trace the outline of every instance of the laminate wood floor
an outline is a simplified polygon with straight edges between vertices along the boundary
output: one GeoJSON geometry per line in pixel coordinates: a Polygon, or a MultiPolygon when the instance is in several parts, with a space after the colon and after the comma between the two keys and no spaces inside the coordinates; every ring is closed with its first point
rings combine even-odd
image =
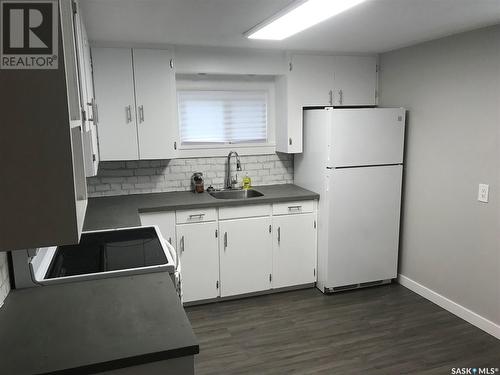
{"type": "Polygon", "coordinates": [[[396,284],[329,295],[324,295],[316,289],[307,289],[185,308],[200,343],[200,353],[195,360],[196,374],[399,374],[450,374],[453,367],[500,367],[500,341],[405,288],[396,284]]]}

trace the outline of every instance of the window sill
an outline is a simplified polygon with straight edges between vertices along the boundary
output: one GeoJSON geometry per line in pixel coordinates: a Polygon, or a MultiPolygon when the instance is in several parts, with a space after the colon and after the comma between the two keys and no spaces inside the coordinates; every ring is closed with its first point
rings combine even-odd
{"type": "Polygon", "coordinates": [[[213,148],[202,147],[196,148],[187,148],[183,147],[178,150],[176,158],[186,158],[209,157],[217,157],[226,156],[231,151],[236,151],[240,156],[249,155],[257,155],[274,154],[276,151],[276,146],[273,144],[269,144],[267,145],[262,145],[258,146],[254,145],[225,145],[213,148]]]}

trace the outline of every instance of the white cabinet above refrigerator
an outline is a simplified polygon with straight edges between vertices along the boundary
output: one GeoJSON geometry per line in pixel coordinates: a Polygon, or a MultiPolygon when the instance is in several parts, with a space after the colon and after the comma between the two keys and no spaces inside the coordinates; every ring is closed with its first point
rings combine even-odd
{"type": "Polygon", "coordinates": [[[302,133],[303,129],[303,108],[323,106],[347,107],[354,106],[375,106],[377,102],[377,56],[335,56],[300,54],[293,54],[287,59],[286,74],[277,77],[276,81],[277,91],[276,149],[280,152],[291,153],[301,153],[303,149],[302,133]]]}

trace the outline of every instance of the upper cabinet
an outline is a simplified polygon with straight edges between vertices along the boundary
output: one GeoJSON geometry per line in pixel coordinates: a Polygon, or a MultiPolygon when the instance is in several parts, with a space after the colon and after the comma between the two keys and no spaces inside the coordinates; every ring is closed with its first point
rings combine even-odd
{"type": "Polygon", "coordinates": [[[133,49],[133,56],[135,89],[137,113],[139,155],[140,159],[165,159],[175,156],[177,137],[175,88],[175,76],[173,68],[173,59],[170,51],[162,50],[133,49]]]}
{"type": "Polygon", "coordinates": [[[135,113],[136,109],[135,104],[133,77],[132,54],[131,49],[107,48],[93,48],[92,53],[94,71],[96,99],[99,103],[99,139],[101,160],[135,160],[139,159],[136,118],[135,113]]]}
{"type": "Polygon", "coordinates": [[[98,116],[97,105],[94,97],[94,93],[90,47],[86,30],[79,8],[78,2],[73,2],[73,14],[74,34],[76,45],[76,59],[79,82],[79,108],[81,115],[86,173],[87,177],[94,176],[97,174],[99,159],[99,155],[97,131],[97,126],[98,116]]]}
{"type": "Polygon", "coordinates": [[[3,93],[0,109],[2,116],[2,135],[0,139],[0,155],[2,162],[0,173],[0,251],[33,248],[37,247],[78,243],[82,228],[87,202],[83,145],[83,132],[79,107],[79,92],[74,33],[72,1],[59,1],[60,7],[58,14],[58,50],[53,52],[59,57],[57,69],[0,69],[0,86],[3,93]]]}
{"type": "Polygon", "coordinates": [[[293,107],[322,106],[327,106],[331,105],[332,96],[332,89],[334,74],[333,68],[334,66],[334,57],[330,56],[312,55],[295,55],[291,57],[288,68],[289,69],[288,78],[289,89],[288,102],[293,107]]]}
{"type": "Polygon", "coordinates": [[[334,56],[333,85],[333,100],[333,106],[373,106],[377,104],[376,92],[377,86],[377,58],[374,56],[334,56]]]}
{"type": "Polygon", "coordinates": [[[277,88],[276,145],[276,151],[290,153],[302,153],[302,124],[303,116],[302,112],[304,107],[327,106],[376,106],[377,70],[377,56],[340,56],[306,55],[297,54],[291,56],[287,59],[286,74],[277,77],[276,84],[277,88]]]}
{"type": "Polygon", "coordinates": [[[99,104],[99,147],[101,160],[169,159],[175,156],[177,145],[177,132],[175,104],[175,77],[172,54],[167,50],[130,49],[116,48],[92,48],[92,54],[96,99],[99,104]]]}
{"type": "Polygon", "coordinates": [[[277,105],[276,146],[277,151],[288,153],[298,153],[302,152],[302,108],[305,106],[326,106],[330,105],[332,92],[333,74],[332,68],[333,64],[333,58],[329,56],[299,55],[294,55],[289,59],[287,69],[287,74],[277,78],[277,96],[276,101],[277,105]]]}

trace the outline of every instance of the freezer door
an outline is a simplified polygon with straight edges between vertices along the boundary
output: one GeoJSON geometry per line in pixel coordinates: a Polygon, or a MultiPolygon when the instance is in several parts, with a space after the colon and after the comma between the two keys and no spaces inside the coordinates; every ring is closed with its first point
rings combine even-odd
{"type": "Polygon", "coordinates": [[[402,165],[390,166],[335,169],[330,172],[328,192],[329,208],[328,235],[328,288],[395,278],[397,273],[402,170],[402,165]]]}
{"type": "Polygon", "coordinates": [[[403,162],[403,157],[405,122],[405,110],[401,108],[385,108],[365,109],[336,109],[332,111],[332,128],[330,133],[329,156],[329,167],[359,166],[392,164],[398,164],[403,162]]]}

